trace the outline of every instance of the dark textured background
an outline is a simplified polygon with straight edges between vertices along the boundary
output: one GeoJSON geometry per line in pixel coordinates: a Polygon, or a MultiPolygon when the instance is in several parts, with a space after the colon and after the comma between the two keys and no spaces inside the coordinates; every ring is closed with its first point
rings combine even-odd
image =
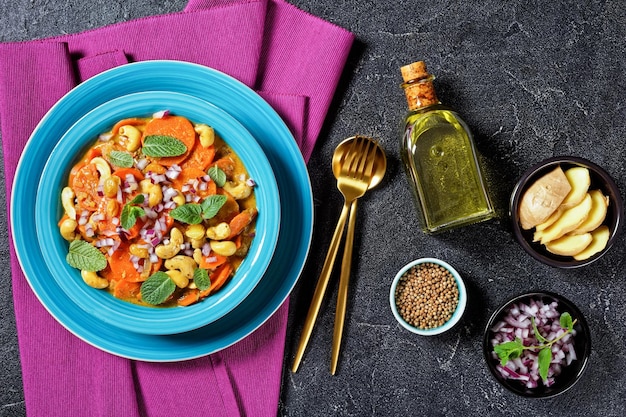
{"type": "MultiPolygon", "coordinates": [[[[506,207],[509,194],[521,172],[536,162],[555,155],[580,155],[604,167],[614,177],[623,195],[626,188],[625,162],[626,11],[620,1],[460,1],[292,0],[294,5],[352,31],[357,38],[326,124],[309,165],[315,201],[316,228],[309,261],[292,297],[279,416],[466,416],[473,415],[508,416],[546,415],[559,416],[624,416],[626,387],[624,234],[606,258],[581,270],[557,270],[543,265],[523,253],[511,235],[506,207]],[[489,176],[492,195],[498,208],[499,219],[434,237],[421,233],[399,160],[399,124],[406,109],[398,67],[424,58],[435,75],[440,99],[460,112],[473,130],[489,176]],[[532,401],[517,397],[497,386],[484,364],[481,350],[482,332],[489,314],[506,298],[532,289],[553,290],[574,301],[588,320],[594,340],[590,364],[580,383],[563,395],[550,400],[532,401]],[[329,167],[333,149],[344,138],[359,133],[377,137],[389,155],[389,172],[380,187],[365,196],[360,204],[343,353],[336,377],[328,373],[337,279],[329,287],[333,295],[326,299],[299,373],[289,371],[296,343],[342,202],[329,167]],[[460,325],[445,335],[426,339],[409,333],[396,324],[388,306],[389,285],[397,270],[410,260],[427,256],[439,257],[457,267],[469,288],[469,307],[460,325]]],[[[0,16],[0,41],[24,40],[84,30],[138,17],[182,10],[186,0],[166,1],[137,0],[122,2],[92,1],[3,0],[0,16]]],[[[2,211],[0,245],[0,417],[25,416],[9,272],[6,212],[2,211]]],[[[7,196],[0,194],[0,205],[6,204],[7,196]]]]}

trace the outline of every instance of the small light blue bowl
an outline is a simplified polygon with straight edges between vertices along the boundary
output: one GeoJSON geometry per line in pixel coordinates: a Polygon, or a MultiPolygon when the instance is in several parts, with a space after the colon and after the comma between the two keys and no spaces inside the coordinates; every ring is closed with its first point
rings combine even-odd
{"type": "Polygon", "coordinates": [[[467,302],[467,292],[463,280],[457,271],[447,263],[441,260],[434,258],[420,258],[409,263],[402,268],[396,275],[392,283],[390,291],[389,299],[392,312],[397,321],[406,329],[414,333],[425,336],[434,336],[445,332],[455,326],[461,318],[465,310],[467,302]],[[396,288],[402,276],[406,273],[413,267],[425,263],[431,263],[439,265],[447,269],[454,277],[459,293],[459,300],[455,311],[449,320],[441,326],[430,329],[423,329],[415,327],[404,320],[398,311],[396,304],[395,297],[396,288]]]}
{"type": "Polygon", "coordinates": [[[219,108],[199,98],[181,93],[162,91],[150,91],[125,95],[106,102],[89,112],[69,128],[52,151],[44,168],[38,189],[35,207],[35,224],[44,260],[57,284],[69,298],[85,312],[110,325],[137,333],[156,335],[176,334],[198,329],[223,317],[235,308],[252,292],[263,276],[272,258],[278,241],[281,213],[278,187],[271,165],[254,137],[235,119],[219,108]],[[78,270],[69,266],[65,260],[69,245],[60,235],[58,224],[63,212],[60,196],[62,188],[67,184],[70,169],[96,140],[100,134],[109,130],[119,120],[130,117],[147,117],[160,110],[168,110],[173,114],[183,116],[196,123],[205,123],[211,125],[219,136],[230,146],[241,159],[249,174],[257,184],[254,191],[259,214],[256,221],[256,233],[246,257],[232,278],[220,291],[198,303],[187,307],[152,307],[133,304],[116,298],[105,290],[94,289],[84,283],[78,270]]]}

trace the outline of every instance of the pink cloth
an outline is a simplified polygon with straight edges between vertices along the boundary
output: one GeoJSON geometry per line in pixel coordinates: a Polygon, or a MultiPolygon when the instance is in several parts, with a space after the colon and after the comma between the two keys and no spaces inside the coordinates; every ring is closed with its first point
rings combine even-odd
{"type": "MultiPolygon", "coordinates": [[[[47,110],[77,83],[102,71],[128,62],[158,59],[174,59],[202,64],[229,74],[257,90],[281,115],[294,134],[305,159],[309,158],[323,123],[353,41],[353,34],[308,14],[281,0],[191,0],[184,12],[135,20],[81,33],[27,42],[0,44],[0,114],[7,192],[9,196],[18,160],[30,133],[47,110]]],[[[22,366],[27,414],[32,417],[79,416],[137,417],[169,416],[276,416],[279,398],[288,305],[287,301],[260,329],[236,344],[208,357],[176,363],[152,363],[132,361],[105,353],[86,344],[70,334],[45,311],[28,286],[11,246],[11,261],[15,310],[22,366]]]]}

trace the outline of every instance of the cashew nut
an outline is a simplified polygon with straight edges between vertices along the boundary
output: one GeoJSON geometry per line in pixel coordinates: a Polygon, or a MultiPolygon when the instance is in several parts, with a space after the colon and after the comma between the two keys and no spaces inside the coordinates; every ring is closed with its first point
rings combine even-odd
{"type": "Polygon", "coordinates": [[[130,152],[134,152],[140,147],[141,141],[141,132],[135,127],[131,125],[125,125],[120,127],[119,132],[120,137],[126,137],[126,150],[130,152]]]}
{"type": "Polygon", "coordinates": [[[172,202],[173,200],[177,205],[178,206],[184,205],[186,203],[186,199],[185,197],[180,191],[176,190],[177,191],[177,195],[172,198],[172,202]]]}
{"type": "Polygon", "coordinates": [[[61,198],[63,207],[66,213],[70,219],[76,219],[76,212],[74,204],[75,192],[69,187],[64,187],[61,194],[61,198]]]}
{"type": "Polygon", "coordinates": [[[110,218],[117,217],[120,211],[120,203],[116,200],[111,199],[106,202],[106,215],[110,218]]]}
{"type": "Polygon", "coordinates": [[[152,270],[152,263],[149,258],[144,258],[143,269],[141,273],[140,274],[141,279],[146,280],[148,279],[151,274],[152,270]]]}
{"type": "Polygon", "coordinates": [[[131,244],[129,248],[129,252],[133,255],[140,258],[149,258],[149,253],[148,249],[145,245],[141,245],[134,243],[132,244],[131,244]]]}
{"type": "Polygon", "coordinates": [[[111,170],[109,164],[101,157],[96,157],[91,159],[90,163],[95,164],[96,168],[100,174],[100,179],[99,184],[102,185],[104,184],[105,180],[111,176],[111,170]]]}
{"type": "Polygon", "coordinates": [[[205,124],[199,124],[194,127],[195,132],[199,135],[199,139],[202,146],[206,148],[214,144],[215,137],[215,133],[213,128],[205,124]]]}
{"type": "Polygon", "coordinates": [[[165,267],[169,270],[177,270],[181,272],[187,279],[192,279],[194,274],[194,270],[198,267],[196,261],[192,257],[184,255],[177,255],[172,258],[165,261],[165,267]]]}
{"type": "Polygon", "coordinates": [[[201,224],[196,224],[188,226],[185,232],[185,236],[186,236],[191,239],[199,239],[203,238],[205,234],[205,230],[203,225],[201,224]]]}
{"type": "Polygon", "coordinates": [[[232,256],[236,252],[237,248],[235,243],[231,241],[210,241],[209,243],[212,250],[219,255],[226,256],[232,256]]]}
{"type": "Polygon", "coordinates": [[[193,253],[193,258],[197,264],[201,264],[203,261],[204,254],[203,256],[202,251],[200,248],[196,248],[193,253]]]}
{"type": "Polygon", "coordinates": [[[166,168],[162,165],[159,164],[155,162],[152,162],[146,166],[143,171],[147,173],[148,172],[152,172],[156,174],[163,174],[166,172],[166,168]]]}
{"type": "Polygon", "coordinates": [[[98,276],[96,272],[92,271],[81,270],[81,276],[84,282],[91,287],[99,289],[103,289],[109,287],[109,281],[106,279],[98,276]]]}
{"type": "Polygon", "coordinates": [[[225,222],[223,222],[213,226],[206,229],[206,235],[209,239],[214,240],[222,240],[227,238],[231,235],[231,230],[229,224],[225,222]]]}
{"type": "Polygon", "coordinates": [[[116,197],[120,187],[121,182],[121,178],[115,175],[112,175],[103,181],[103,191],[105,195],[110,198],[116,197]]]}
{"type": "Polygon", "coordinates": [[[224,184],[223,189],[233,196],[236,200],[240,200],[249,197],[252,191],[252,187],[246,184],[245,182],[235,183],[231,181],[228,181],[224,184]]]}
{"type": "Polygon", "coordinates": [[[183,235],[179,229],[173,226],[170,233],[170,238],[168,244],[161,244],[155,247],[155,253],[159,258],[164,259],[168,259],[172,258],[178,254],[184,241],[183,235]]]}
{"type": "Polygon", "coordinates": [[[157,184],[153,184],[150,179],[145,179],[140,182],[140,188],[142,193],[148,194],[148,203],[149,207],[153,207],[160,203],[163,199],[163,195],[161,187],[157,184]]]}
{"type": "Polygon", "coordinates": [[[184,288],[188,286],[189,284],[189,279],[186,277],[184,275],[181,271],[177,270],[173,269],[175,270],[169,270],[165,272],[176,285],[176,286],[180,288],[184,288]]]}
{"type": "Polygon", "coordinates": [[[199,239],[189,239],[189,244],[190,242],[191,246],[193,249],[202,248],[206,242],[206,239],[203,237],[199,239]]]}
{"type": "Polygon", "coordinates": [[[60,228],[60,233],[62,237],[68,241],[73,241],[76,237],[75,229],[79,224],[73,219],[66,219],[61,223],[60,228]]]}

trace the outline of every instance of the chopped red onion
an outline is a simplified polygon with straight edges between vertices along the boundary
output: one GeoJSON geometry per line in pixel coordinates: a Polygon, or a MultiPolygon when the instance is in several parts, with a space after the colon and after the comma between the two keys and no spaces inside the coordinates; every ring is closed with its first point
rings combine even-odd
{"type": "MultiPolygon", "coordinates": [[[[551,341],[561,336],[565,331],[559,324],[560,313],[557,308],[559,304],[555,301],[546,304],[541,300],[532,299],[527,303],[519,303],[511,305],[505,312],[505,316],[491,327],[493,334],[491,345],[493,346],[519,338],[524,346],[537,346],[541,344],[536,338],[532,325],[531,317],[534,317],[537,329],[544,338],[551,341]]],[[[546,380],[542,382],[539,373],[538,357],[539,349],[524,349],[520,357],[507,362],[505,366],[499,364],[495,367],[505,378],[521,381],[527,388],[534,388],[538,386],[540,381],[546,386],[552,385],[564,367],[572,363],[576,358],[574,343],[575,329],[572,332],[564,336],[552,345],[552,359],[546,380]]],[[[495,361],[499,361],[497,354],[492,351],[492,356],[495,361]]]]}
{"type": "Polygon", "coordinates": [[[181,172],[181,170],[179,169],[174,168],[174,166],[171,166],[165,173],[165,177],[166,177],[171,180],[177,179],[181,172]]]}
{"type": "Polygon", "coordinates": [[[136,168],[142,171],[148,166],[149,162],[150,161],[146,158],[142,158],[135,163],[136,168]]]}
{"type": "Polygon", "coordinates": [[[86,225],[88,221],[89,213],[89,211],[85,210],[83,212],[82,210],[80,217],[78,221],[78,225],[86,225]]]}
{"type": "Polygon", "coordinates": [[[170,111],[168,110],[160,110],[162,111],[158,111],[153,114],[152,117],[156,119],[161,119],[169,115],[170,111]]]}
{"type": "Polygon", "coordinates": [[[250,187],[255,187],[256,185],[256,183],[254,179],[250,178],[248,178],[245,183],[250,187]]]}

